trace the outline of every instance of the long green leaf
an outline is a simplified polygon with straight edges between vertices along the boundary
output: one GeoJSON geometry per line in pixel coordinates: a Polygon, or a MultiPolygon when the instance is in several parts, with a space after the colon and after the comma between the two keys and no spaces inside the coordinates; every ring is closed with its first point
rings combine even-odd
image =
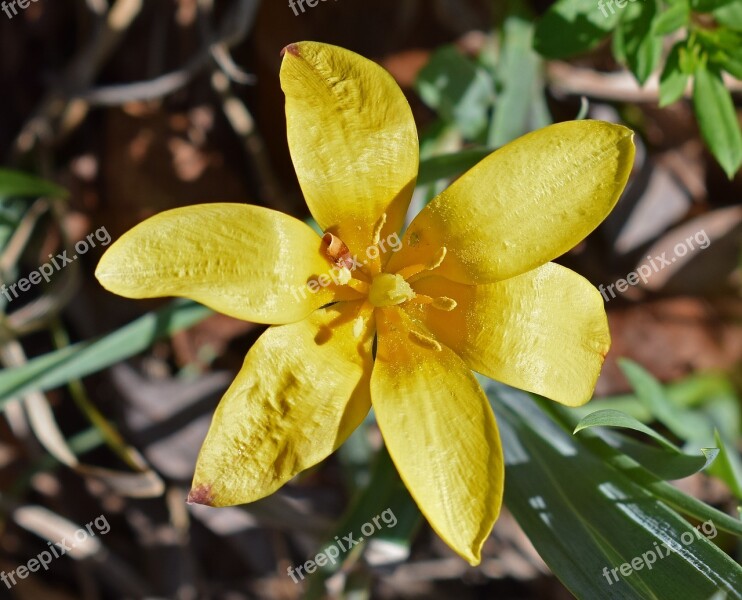
{"type": "Polygon", "coordinates": [[[543,99],[542,65],[540,57],[532,48],[534,27],[524,3],[519,0],[510,0],[511,9],[503,24],[502,33],[502,47],[497,67],[498,94],[495,112],[490,131],[488,145],[492,147],[499,147],[532,130],[549,124],[540,122],[541,111],[535,110],[543,99]]]}
{"type": "Polygon", "coordinates": [[[472,148],[449,154],[423,159],[420,164],[417,182],[419,186],[433,183],[441,179],[451,178],[457,176],[471,168],[484,158],[494,150],[485,148],[472,148]]]}
{"type": "Polygon", "coordinates": [[[665,66],[660,78],[660,99],[659,104],[661,108],[671,104],[680,99],[683,95],[690,79],[690,75],[683,70],[681,66],[681,53],[686,51],[686,47],[684,42],[679,42],[674,45],[669,54],[666,61],[665,66]]]}
{"type": "Polygon", "coordinates": [[[671,402],[667,396],[663,387],[654,377],[639,365],[627,359],[619,359],[619,366],[635,390],[638,397],[649,409],[654,417],[683,440],[710,439],[711,435],[711,429],[710,424],[687,411],[683,411],[671,402]]]}
{"type": "Polygon", "coordinates": [[[20,396],[31,391],[43,391],[60,386],[71,380],[91,374],[145,350],[155,341],[198,323],[212,313],[210,309],[189,301],[175,300],[164,308],[144,316],[112,333],[90,340],[32,359],[25,366],[0,371],[0,409],[11,398],[20,396]]]}
{"type": "MultiPolygon", "coordinates": [[[[386,449],[383,446],[377,455],[369,483],[356,497],[345,515],[340,520],[320,548],[325,549],[332,545],[337,548],[337,540],[342,541],[350,533],[357,540],[363,525],[384,511],[389,511],[396,519],[396,524],[377,531],[372,539],[387,542],[387,548],[393,546],[395,555],[400,562],[408,557],[412,539],[422,520],[421,514],[402,482],[386,449]]],[[[355,558],[370,540],[364,539],[348,554],[343,553],[338,559],[321,567],[311,578],[305,599],[312,600],[327,597],[324,582],[333,574],[341,569],[346,562],[355,558]]]]}
{"type": "Polygon", "coordinates": [[[40,197],[44,196],[53,197],[66,197],[68,194],[67,190],[47,181],[32,175],[17,171],[0,168],[0,198],[4,198],[17,196],[22,197],[40,197]]]}
{"type": "MultiPolygon", "coordinates": [[[[601,432],[600,436],[605,441],[630,457],[644,468],[663,479],[680,479],[691,475],[710,466],[719,453],[718,448],[701,448],[701,455],[687,455],[663,436],[630,415],[613,410],[599,410],[584,417],[575,427],[574,433],[593,427],[625,428],[644,433],[662,444],[661,450],[620,435],[607,435],[601,432]]],[[[616,461],[616,466],[622,467],[622,462],[616,461]]]]}
{"type": "Polygon", "coordinates": [[[620,49],[617,54],[617,58],[625,61],[642,86],[658,65],[661,57],[662,45],[661,37],[653,34],[654,21],[659,11],[658,0],[645,0],[630,4],[624,9],[620,23],[615,34],[614,49],[620,49]]]}
{"type": "Polygon", "coordinates": [[[731,95],[726,88],[719,72],[712,70],[701,64],[696,67],[693,94],[694,106],[702,135],[710,149],[730,179],[734,176],[742,163],[742,135],[731,95]]]}
{"type": "Polygon", "coordinates": [[[601,439],[622,453],[609,458],[610,463],[631,474],[637,464],[662,480],[679,480],[708,468],[710,472],[719,453],[718,448],[701,448],[701,455],[691,455],[676,451],[672,451],[647,444],[617,432],[604,430],[598,434],[601,439]],[[631,462],[627,463],[625,457],[631,458],[631,462]]]}
{"type": "Polygon", "coordinates": [[[424,102],[439,113],[444,120],[454,123],[468,140],[477,141],[482,137],[487,127],[489,111],[494,100],[494,85],[488,72],[463,55],[459,50],[452,46],[444,46],[434,52],[428,63],[420,72],[415,84],[417,90],[424,102]]]}
{"type": "MultiPolygon", "coordinates": [[[[647,488],[607,462],[542,411],[528,395],[493,383],[488,386],[487,393],[497,415],[505,450],[506,470],[505,502],[552,571],[578,599],[633,600],[679,598],[709,598],[721,589],[731,599],[742,599],[742,568],[705,537],[705,532],[694,533],[695,529],[647,488]],[[663,546],[665,542],[673,549],[670,553],[663,546]]],[[[589,431],[583,434],[612,452],[616,452],[589,431]]]]}
{"type": "Polygon", "coordinates": [[[714,17],[719,23],[737,31],[742,31],[742,3],[738,2],[735,2],[718,9],[713,12],[714,17]]]}
{"type": "Polygon", "coordinates": [[[599,410],[584,417],[575,428],[573,433],[577,433],[582,430],[592,427],[612,427],[627,428],[647,434],[654,439],[667,448],[672,450],[679,451],[675,445],[660,434],[631,416],[616,410],[599,410]]]}
{"type": "Polygon", "coordinates": [[[620,17],[621,9],[616,8],[613,2],[600,0],[559,0],[546,11],[538,23],[535,31],[534,44],[535,50],[547,58],[565,58],[592,48],[611,33],[616,26],[620,17]]]}
{"type": "Polygon", "coordinates": [[[711,473],[725,481],[737,498],[742,501],[742,460],[732,443],[727,443],[722,437],[718,431],[715,431],[715,436],[716,442],[719,447],[720,453],[718,460],[712,466],[711,473]]]}

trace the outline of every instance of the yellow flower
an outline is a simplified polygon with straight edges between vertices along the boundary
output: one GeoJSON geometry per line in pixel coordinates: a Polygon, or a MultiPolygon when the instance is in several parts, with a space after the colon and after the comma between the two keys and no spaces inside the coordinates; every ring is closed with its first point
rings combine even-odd
{"type": "Polygon", "coordinates": [[[122,236],[102,257],[95,274],[105,289],[130,298],[185,296],[233,317],[272,325],[251,348],[240,371],[218,407],[198,459],[190,501],[217,506],[247,503],[269,495],[298,473],[322,461],[346,440],[373,407],[388,450],[406,486],[435,531],[458,553],[474,565],[501,507],[504,474],[502,452],[494,415],[471,370],[574,407],[589,401],[610,340],[601,296],[584,278],[550,261],[573,247],[597,226],[613,208],[629,176],[634,150],[628,128],[596,121],[564,122],[527,135],[491,154],[430,203],[399,238],[418,171],[418,138],[409,106],[392,77],[379,66],[345,49],[306,41],[286,48],[281,69],[290,151],[309,210],[325,232],[323,239],[293,217],[257,206],[221,203],[178,208],[152,217],[122,236]]]}

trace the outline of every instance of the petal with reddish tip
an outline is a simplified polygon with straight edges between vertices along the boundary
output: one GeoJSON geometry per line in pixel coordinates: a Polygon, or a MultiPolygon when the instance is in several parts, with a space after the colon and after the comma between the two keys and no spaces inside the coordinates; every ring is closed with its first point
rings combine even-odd
{"type": "Polygon", "coordinates": [[[192,488],[194,502],[205,497],[211,506],[235,505],[254,501],[272,493],[297,474],[323,460],[338,447],[365,417],[370,408],[369,383],[372,363],[371,352],[373,325],[369,310],[359,329],[357,317],[362,303],[348,302],[317,310],[305,320],[293,324],[270,327],[250,350],[241,370],[219,404],[198,458],[192,488]]]}
{"type": "Polygon", "coordinates": [[[346,49],[316,42],[299,42],[285,48],[280,76],[282,88],[286,96],[287,129],[290,152],[308,206],[320,227],[338,236],[362,259],[367,248],[371,245],[374,227],[384,213],[388,217],[381,236],[398,232],[403,224],[417,175],[419,156],[417,132],[409,104],[391,75],[377,64],[346,49]]]}

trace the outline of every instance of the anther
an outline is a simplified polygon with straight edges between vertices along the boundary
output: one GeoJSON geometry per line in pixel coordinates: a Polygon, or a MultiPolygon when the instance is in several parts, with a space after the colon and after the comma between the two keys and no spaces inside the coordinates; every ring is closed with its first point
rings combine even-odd
{"type": "Polygon", "coordinates": [[[374,227],[372,239],[372,245],[378,245],[380,240],[382,230],[386,223],[387,217],[386,213],[382,213],[381,217],[379,218],[374,227]]]}
{"type": "Polygon", "coordinates": [[[349,249],[341,239],[331,233],[327,232],[322,237],[323,242],[327,245],[325,252],[329,259],[336,265],[349,269],[355,265],[349,249]]]}
{"type": "Polygon", "coordinates": [[[447,248],[444,246],[439,249],[428,263],[412,265],[400,269],[397,273],[410,283],[420,279],[419,275],[437,268],[441,265],[447,254],[447,248]]]}
{"type": "Polygon", "coordinates": [[[434,299],[432,303],[432,307],[440,310],[449,312],[455,309],[458,303],[453,299],[445,296],[441,296],[434,299]]]}
{"type": "Polygon", "coordinates": [[[425,266],[426,270],[433,270],[437,268],[441,265],[447,254],[447,249],[444,245],[436,253],[430,262],[425,266]]]}
{"type": "Polygon", "coordinates": [[[353,328],[353,334],[354,338],[359,339],[363,333],[364,325],[364,320],[362,316],[358,316],[354,321],[353,328]]]}
{"type": "Polygon", "coordinates": [[[421,334],[415,331],[410,331],[409,336],[412,340],[424,347],[432,349],[436,351],[440,352],[442,349],[441,345],[434,339],[430,337],[421,334]]]}

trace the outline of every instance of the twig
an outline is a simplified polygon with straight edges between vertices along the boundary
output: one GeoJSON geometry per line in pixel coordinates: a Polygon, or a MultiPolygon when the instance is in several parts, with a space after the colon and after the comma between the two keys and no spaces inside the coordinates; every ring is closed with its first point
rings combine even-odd
{"type": "Polygon", "coordinates": [[[291,208],[285,199],[282,188],[272,169],[264,143],[256,129],[254,119],[245,105],[231,90],[228,77],[220,71],[215,70],[212,75],[212,86],[221,98],[223,111],[229,122],[242,141],[245,150],[252,160],[255,166],[254,173],[258,184],[261,200],[279,210],[290,212],[291,208]]]}
{"type": "Polygon", "coordinates": [[[102,26],[89,44],[78,53],[67,68],[61,84],[50,91],[43,99],[31,118],[26,122],[14,142],[13,150],[16,157],[32,151],[38,142],[42,140],[50,146],[82,123],[89,107],[86,103],[72,99],[73,91],[88,88],[101,68],[121,42],[127,30],[141,10],[143,0],[116,0],[112,8],[105,13],[102,26]]]}
{"type": "Polygon", "coordinates": [[[153,100],[170,94],[184,87],[214,59],[222,70],[233,80],[239,83],[253,83],[254,76],[243,71],[235,64],[229,53],[229,48],[241,42],[250,30],[260,0],[239,0],[232,10],[225,15],[219,34],[213,35],[207,33],[204,45],[183,67],[150,80],[130,83],[105,86],[79,93],[77,97],[91,105],[119,105],[128,102],[153,100]]]}
{"type": "MultiPolygon", "coordinates": [[[[647,102],[656,103],[659,99],[659,78],[657,74],[653,74],[642,88],[639,85],[631,73],[627,70],[609,73],[603,73],[587,68],[577,67],[565,62],[554,61],[547,64],[547,77],[554,92],[566,95],[586,96],[599,99],[626,102],[639,103],[647,102]]],[[[742,82],[725,75],[724,80],[728,89],[733,92],[742,92],[742,82]]],[[[686,97],[691,96],[690,87],[685,92],[686,97]]]]}

